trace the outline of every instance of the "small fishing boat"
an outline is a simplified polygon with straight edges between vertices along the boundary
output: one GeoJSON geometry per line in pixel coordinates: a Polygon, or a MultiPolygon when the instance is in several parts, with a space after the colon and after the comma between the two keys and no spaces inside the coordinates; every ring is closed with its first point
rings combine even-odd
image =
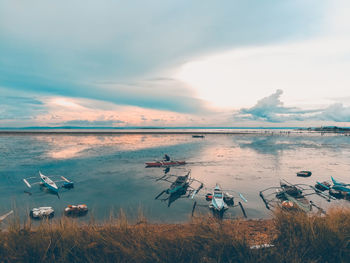
{"type": "Polygon", "coordinates": [[[205,138],[205,136],[203,135],[192,135],[192,138],[205,138]]]}
{"type": "Polygon", "coordinates": [[[331,185],[330,182],[326,181],[320,182],[316,181],[315,188],[321,191],[329,190],[331,189],[331,185]]]}
{"type": "Polygon", "coordinates": [[[34,219],[52,218],[54,215],[54,209],[51,207],[40,207],[38,208],[33,208],[30,212],[30,216],[34,219]]]}
{"type": "MultiPolygon", "coordinates": [[[[237,205],[235,205],[234,196],[228,192],[238,194],[241,199],[245,202],[247,202],[247,201],[244,196],[240,193],[232,190],[223,190],[219,184],[216,184],[212,192],[206,194],[205,196],[205,200],[209,202],[209,206],[199,204],[199,206],[208,206],[211,211],[214,217],[215,217],[221,220],[224,216],[225,211],[226,211],[231,207],[233,208],[239,206],[241,209],[244,217],[246,218],[247,216],[245,212],[244,208],[240,201],[239,200],[237,205]]],[[[194,202],[192,210],[192,216],[193,216],[195,209],[197,205],[197,202],[194,202]]]]}
{"type": "Polygon", "coordinates": [[[39,171],[39,174],[41,178],[41,180],[44,186],[45,186],[50,190],[56,193],[58,192],[58,187],[54,181],[53,181],[48,177],[44,175],[39,171]]]}
{"type": "Polygon", "coordinates": [[[272,209],[277,207],[281,207],[288,210],[293,210],[297,209],[306,213],[311,212],[313,207],[317,208],[320,212],[324,213],[324,210],[316,205],[315,203],[307,199],[306,196],[317,195],[328,200],[332,197],[331,196],[324,194],[319,190],[315,187],[303,184],[291,184],[284,180],[280,180],[280,187],[270,187],[264,190],[260,191],[259,195],[262,199],[267,209],[272,209]]]}
{"type": "MultiPolygon", "coordinates": [[[[53,178],[58,176],[50,176],[43,175],[39,170],[39,178],[37,177],[30,177],[23,179],[24,183],[28,186],[26,187],[32,188],[32,186],[36,184],[41,184],[39,185],[43,186],[55,194],[58,195],[59,190],[60,188],[64,188],[69,189],[74,188],[74,183],[63,176],[60,176],[61,179],[55,179],[53,178]],[[32,179],[36,179],[36,181],[32,183],[32,179]],[[55,183],[62,183],[63,181],[63,184],[58,185],[55,183]]],[[[26,192],[31,195],[31,193],[26,191],[24,192],[26,192]]]]}
{"type": "Polygon", "coordinates": [[[69,205],[65,208],[64,213],[67,216],[82,216],[87,214],[88,210],[88,208],[86,204],[83,204],[79,205],[69,205]]]}
{"type": "Polygon", "coordinates": [[[333,184],[332,188],[336,190],[344,192],[348,192],[349,194],[350,190],[350,184],[347,184],[337,181],[331,176],[331,181],[332,179],[333,184]]]}
{"type": "MultiPolygon", "coordinates": [[[[305,195],[301,189],[294,185],[290,185],[289,183],[280,181],[281,190],[277,191],[276,197],[281,200],[282,205],[284,201],[292,202],[294,204],[290,207],[292,208],[298,208],[305,212],[309,212],[312,210],[312,206],[309,200],[305,198],[305,195]]],[[[285,206],[281,205],[283,206],[281,207],[287,207],[285,206]]]]}
{"type": "Polygon", "coordinates": [[[188,184],[188,180],[190,172],[189,172],[184,176],[178,176],[174,182],[170,185],[169,189],[166,190],[167,195],[168,194],[172,194],[180,190],[187,188],[188,184]]]}
{"type": "Polygon", "coordinates": [[[154,199],[164,201],[168,201],[168,207],[177,200],[181,198],[189,198],[193,199],[198,192],[202,189],[203,183],[195,179],[190,177],[190,170],[186,175],[182,176],[172,175],[167,175],[168,171],[166,168],[164,177],[156,179],[161,180],[171,183],[169,187],[158,194],[154,199]],[[175,181],[168,179],[173,177],[176,177],[175,181]],[[166,197],[162,197],[163,193],[167,195],[166,197]],[[194,187],[193,183],[198,183],[194,187]]]}
{"type": "Polygon", "coordinates": [[[312,173],[311,171],[299,171],[298,173],[297,171],[297,176],[302,177],[309,177],[313,174],[312,173]]]}
{"type": "Polygon", "coordinates": [[[184,161],[176,161],[170,160],[172,161],[163,161],[149,162],[145,163],[146,165],[146,167],[160,167],[175,166],[184,165],[187,163],[184,161]]]}
{"type": "Polygon", "coordinates": [[[226,209],[227,211],[228,207],[224,200],[224,194],[221,188],[217,183],[213,191],[211,202],[209,205],[209,208],[214,211],[218,213],[223,213],[226,209]]]}

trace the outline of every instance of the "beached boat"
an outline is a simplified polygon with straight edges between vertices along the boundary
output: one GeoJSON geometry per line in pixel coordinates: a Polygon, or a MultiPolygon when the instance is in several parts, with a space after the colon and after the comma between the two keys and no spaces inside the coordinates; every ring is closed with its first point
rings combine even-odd
{"type": "MultiPolygon", "coordinates": [[[[312,206],[309,200],[305,198],[305,196],[303,193],[302,189],[298,188],[297,186],[288,184],[289,183],[283,182],[281,180],[280,185],[282,190],[278,191],[276,195],[276,197],[282,201],[283,204],[283,201],[293,202],[293,206],[290,208],[298,208],[305,212],[309,212],[312,210],[312,206]]],[[[287,206],[281,206],[285,208],[287,206]]]]}
{"type": "MultiPolygon", "coordinates": [[[[238,194],[241,199],[245,202],[247,202],[247,201],[244,196],[240,193],[233,190],[223,190],[219,184],[216,184],[212,191],[211,192],[206,194],[205,196],[205,200],[209,202],[209,206],[201,204],[198,205],[201,206],[207,206],[211,211],[214,217],[218,218],[219,219],[223,219],[225,211],[226,211],[230,208],[229,207],[233,208],[239,206],[241,209],[244,217],[247,217],[243,206],[239,200],[237,205],[235,205],[235,199],[233,195],[231,194],[238,194]]],[[[193,215],[197,204],[196,200],[193,205],[192,212],[192,217],[193,215]]]]}
{"type": "Polygon", "coordinates": [[[172,161],[163,161],[149,162],[145,163],[146,165],[146,167],[160,167],[173,166],[184,165],[187,163],[184,161],[176,161],[170,160],[172,161]]]}
{"type": "Polygon", "coordinates": [[[350,184],[346,184],[338,181],[336,181],[332,176],[331,179],[333,183],[333,184],[332,188],[339,191],[350,193],[350,184]]]}
{"type": "Polygon", "coordinates": [[[227,211],[228,207],[224,200],[224,194],[221,188],[217,183],[213,191],[211,202],[209,206],[210,209],[218,213],[223,213],[226,209],[227,211]]]}
{"type": "Polygon", "coordinates": [[[35,219],[52,218],[54,215],[54,209],[51,207],[40,207],[38,208],[33,208],[30,212],[30,216],[35,219]]]}
{"type": "Polygon", "coordinates": [[[87,214],[88,210],[88,208],[86,204],[83,204],[79,205],[69,205],[65,208],[64,213],[67,216],[82,216],[87,214]]]}
{"type": "Polygon", "coordinates": [[[285,209],[292,210],[296,209],[303,211],[307,213],[312,211],[312,207],[317,208],[320,212],[324,213],[324,210],[316,205],[315,203],[307,199],[306,196],[314,195],[315,194],[328,200],[330,200],[331,196],[324,194],[319,190],[315,187],[303,184],[291,184],[284,180],[280,180],[280,187],[270,187],[264,190],[260,191],[260,196],[265,204],[266,208],[269,209],[277,207],[281,207],[285,209]]]}

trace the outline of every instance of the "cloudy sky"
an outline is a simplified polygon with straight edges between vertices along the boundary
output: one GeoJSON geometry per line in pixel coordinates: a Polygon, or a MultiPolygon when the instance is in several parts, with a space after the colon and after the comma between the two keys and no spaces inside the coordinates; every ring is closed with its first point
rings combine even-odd
{"type": "Polygon", "coordinates": [[[199,0],[150,0],[146,1],[90,0],[64,0],[58,1],[36,0],[0,0],[0,127],[49,126],[241,126],[310,126],[327,125],[350,126],[350,3],[345,0],[283,0],[229,0],[225,1],[199,0]]]}

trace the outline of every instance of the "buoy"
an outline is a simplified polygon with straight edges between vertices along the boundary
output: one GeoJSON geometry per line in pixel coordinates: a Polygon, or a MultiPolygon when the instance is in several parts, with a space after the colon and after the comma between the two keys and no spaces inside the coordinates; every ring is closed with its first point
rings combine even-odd
{"type": "Polygon", "coordinates": [[[294,203],[290,201],[283,201],[282,203],[282,207],[285,208],[289,209],[294,208],[294,203]]]}
{"type": "Polygon", "coordinates": [[[213,200],[212,199],[212,194],[211,193],[207,193],[206,196],[205,196],[207,201],[213,200]]]}

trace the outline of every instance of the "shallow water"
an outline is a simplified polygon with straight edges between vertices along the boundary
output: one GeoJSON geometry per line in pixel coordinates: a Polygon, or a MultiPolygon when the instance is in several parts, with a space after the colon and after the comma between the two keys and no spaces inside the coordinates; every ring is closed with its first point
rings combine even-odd
{"type": "MultiPolygon", "coordinates": [[[[202,189],[197,198],[198,204],[207,204],[202,196],[218,183],[224,188],[239,191],[249,200],[244,206],[249,218],[265,218],[271,216],[271,212],[266,209],[258,194],[260,190],[272,186],[278,186],[280,177],[294,183],[314,184],[316,180],[320,181],[329,180],[332,174],[338,180],[350,183],[350,137],[338,135],[326,135],[302,133],[278,134],[209,134],[203,138],[194,138],[189,134],[154,134],[64,135],[0,135],[1,162],[0,167],[0,215],[14,208],[22,218],[34,207],[51,206],[55,208],[56,218],[60,216],[64,208],[69,204],[87,204],[90,209],[89,215],[98,220],[106,220],[111,214],[116,213],[122,208],[130,219],[136,219],[140,209],[151,222],[180,222],[189,220],[194,200],[187,198],[181,198],[170,204],[154,199],[160,192],[168,187],[171,183],[157,179],[164,175],[164,168],[145,168],[144,162],[160,159],[166,153],[175,159],[188,161],[188,165],[170,168],[169,174],[184,175],[190,170],[192,177],[204,183],[207,189],[202,189]],[[59,197],[45,192],[37,185],[33,185],[32,189],[28,189],[22,180],[27,177],[38,176],[38,170],[47,175],[62,175],[74,181],[75,189],[60,191],[59,197]],[[314,174],[308,178],[296,177],[296,171],[309,170],[314,174]],[[32,195],[26,194],[25,190],[30,191],[32,195]]],[[[340,201],[328,203],[318,197],[312,197],[316,204],[326,207],[337,205],[348,206],[350,202],[340,201]]],[[[242,215],[238,207],[228,210],[227,217],[238,217],[242,215]]],[[[206,208],[198,206],[198,213],[208,213],[206,208]]]]}

